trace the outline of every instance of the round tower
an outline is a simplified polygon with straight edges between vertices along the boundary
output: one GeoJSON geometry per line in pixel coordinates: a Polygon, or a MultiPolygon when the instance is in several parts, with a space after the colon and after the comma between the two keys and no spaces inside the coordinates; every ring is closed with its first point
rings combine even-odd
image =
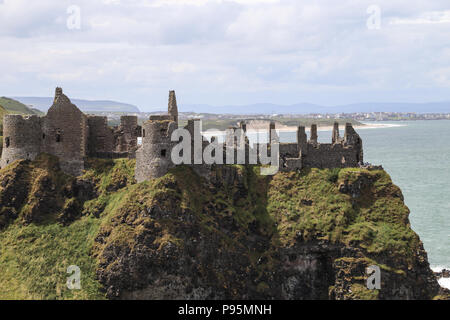
{"type": "Polygon", "coordinates": [[[34,160],[41,151],[41,147],[43,136],[41,125],[41,119],[35,115],[31,116],[11,115],[5,115],[3,121],[3,150],[0,163],[0,167],[3,168],[18,159],[23,159],[34,160]]]}
{"type": "Polygon", "coordinates": [[[143,134],[142,141],[142,145],[136,153],[136,168],[135,175],[137,182],[141,182],[147,180],[160,177],[166,174],[170,168],[175,167],[171,159],[171,152],[174,144],[171,140],[171,135],[177,127],[176,122],[167,120],[161,121],[151,121],[151,120],[144,123],[142,129],[143,134]]]}

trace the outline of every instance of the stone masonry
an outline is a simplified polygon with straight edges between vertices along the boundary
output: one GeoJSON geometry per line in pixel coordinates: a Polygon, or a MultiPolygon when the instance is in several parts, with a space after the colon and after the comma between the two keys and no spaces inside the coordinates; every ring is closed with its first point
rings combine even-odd
{"type": "MultiPolygon", "coordinates": [[[[309,142],[303,125],[297,128],[297,143],[279,143],[279,138],[275,130],[275,123],[271,122],[269,126],[269,140],[272,144],[279,144],[279,157],[278,166],[281,171],[290,171],[305,168],[334,168],[357,167],[363,163],[363,156],[362,141],[360,137],[355,131],[350,123],[346,124],[344,137],[340,138],[338,122],[334,124],[331,143],[318,143],[317,125],[313,124],[310,131],[311,136],[309,142]]],[[[143,141],[136,153],[136,168],[135,177],[138,182],[160,177],[166,174],[170,168],[175,166],[171,159],[171,151],[178,142],[171,141],[171,135],[178,127],[178,110],[174,91],[170,91],[169,96],[168,114],[164,115],[152,116],[144,124],[142,128],[143,141]]],[[[223,154],[217,156],[217,165],[233,163],[242,164],[258,164],[249,162],[249,154],[258,154],[261,149],[268,149],[268,156],[271,156],[271,146],[261,143],[250,146],[249,142],[245,135],[246,131],[246,124],[242,122],[239,127],[232,127],[227,130],[222,146],[223,154]],[[226,157],[230,154],[234,162],[228,162],[226,157]],[[244,150],[244,154],[239,156],[238,149],[244,150]],[[239,140],[239,135],[245,136],[239,140]]],[[[183,163],[192,166],[198,172],[202,172],[209,167],[202,159],[196,159],[193,154],[203,156],[203,151],[217,141],[213,136],[210,142],[201,135],[201,120],[191,119],[184,128],[190,133],[191,143],[191,154],[189,163],[183,163]],[[198,145],[201,150],[196,150],[194,140],[199,138],[198,145]]]]}
{"type": "MultiPolygon", "coordinates": [[[[107,158],[136,157],[135,178],[139,182],[163,176],[175,165],[171,158],[172,150],[183,138],[178,141],[172,141],[172,135],[178,127],[178,110],[175,91],[169,91],[168,113],[164,115],[154,115],[140,127],[136,116],[122,116],[120,126],[112,128],[107,125],[107,117],[86,115],[77,108],[63,92],[61,88],[56,88],[55,99],[46,116],[42,117],[34,116],[4,115],[4,129],[3,150],[0,162],[0,169],[19,159],[33,160],[39,153],[48,153],[58,157],[63,171],[69,174],[77,176],[82,174],[86,157],[107,158]],[[137,145],[138,137],[142,137],[142,146],[137,145]]],[[[363,154],[362,141],[350,123],[346,124],[344,137],[340,137],[338,123],[334,124],[331,143],[318,143],[317,125],[312,124],[309,141],[303,126],[297,128],[297,143],[280,143],[278,135],[275,130],[275,121],[268,126],[269,132],[268,143],[259,143],[251,145],[246,135],[247,125],[242,121],[238,127],[228,128],[222,144],[214,137],[209,141],[202,136],[201,121],[196,119],[190,119],[184,128],[189,134],[190,154],[186,154],[188,161],[181,164],[191,165],[198,173],[207,171],[211,166],[203,158],[204,152],[212,150],[211,155],[214,159],[214,165],[233,164],[261,164],[260,158],[251,156],[267,153],[267,157],[275,158],[279,170],[284,171],[298,170],[304,168],[333,168],[356,167],[363,163],[363,154]],[[217,146],[222,153],[214,154],[217,146]],[[279,154],[275,154],[276,146],[279,150],[279,154]]]]}
{"type": "Polygon", "coordinates": [[[129,156],[129,152],[133,154],[137,144],[137,137],[140,133],[140,128],[137,124],[137,117],[129,116],[123,118],[119,128],[108,128],[106,117],[86,115],[77,108],[63,92],[61,88],[56,88],[54,102],[44,117],[32,116],[4,115],[4,139],[2,156],[0,162],[0,169],[19,159],[26,159],[33,160],[39,153],[47,153],[58,157],[60,161],[60,167],[66,173],[77,176],[82,174],[84,167],[84,161],[86,157],[115,158],[129,156]],[[120,140],[120,145],[116,142],[120,140]]]}

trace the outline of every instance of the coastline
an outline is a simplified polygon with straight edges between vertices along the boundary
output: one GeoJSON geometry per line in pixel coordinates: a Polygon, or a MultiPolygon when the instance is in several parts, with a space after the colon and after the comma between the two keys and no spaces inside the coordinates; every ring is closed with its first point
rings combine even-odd
{"type": "MultiPolygon", "coordinates": [[[[379,123],[363,123],[363,125],[357,125],[353,128],[359,130],[372,129],[389,128],[398,127],[402,127],[406,125],[402,124],[379,123]]],[[[256,126],[247,128],[247,133],[263,133],[267,132],[268,128],[259,126],[256,126]]],[[[203,131],[203,135],[208,136],[212,136],[217,135],[219,136],[224,135],[225,131],[223,131],[212,129],[207,129],[209,130],[203,131]]],[[[291,126],[282,127],[276,128],[276,132],[296,132],[298,127],[291,126]]],[[[317,128],[317,131],[323,131],[321,132],[329,131],[333,131],[333,126],[322,126],[317,128]]],[[[309,133],[310,129],[308,126],[305,131],[309,133]]],[[[342,130],[343,125],[340,129],[342,130]]]]}
{"type": "MultiPolygon", "coordinates": [[[[440,277],[439,279],[438,277],[438,282],[441,287],[445,288],[450,290],[450,278],[444,277],[440,277]]],[[[443,266],[437,266],[435,267],[431,266],[432,271],[436,274],[439,273],[443,272],[445,270],[449,270],[449,268],[441,267],[443,266]]]]}

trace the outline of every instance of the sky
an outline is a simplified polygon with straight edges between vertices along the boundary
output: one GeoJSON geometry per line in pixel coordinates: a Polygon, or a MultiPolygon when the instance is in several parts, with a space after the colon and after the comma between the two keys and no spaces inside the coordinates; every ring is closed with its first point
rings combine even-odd
{"type": "Polygon", "coordinates": [[[62,86],[69,97],[85,99],[108,99],[135,104],[143,111],[159,110],[167,106],[168,90],[176,90],[179,104],[242,105],[257,103],[293,104],[304,102],[326,105],[334,105],[363,102],[417,102],[450,101],[450,2],[446,0],[339,0],[81,0],[38,0],[0,0],[0,96],[53,96],[55,86],[62,86]]]}

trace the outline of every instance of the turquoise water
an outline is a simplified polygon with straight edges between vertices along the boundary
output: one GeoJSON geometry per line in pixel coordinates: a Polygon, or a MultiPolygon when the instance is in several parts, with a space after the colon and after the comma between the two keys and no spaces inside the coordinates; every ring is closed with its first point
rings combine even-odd
{"type": "MultiPolygon", "coordinates": [[[[381,164],[390,175],[394,183],[401,188],[405,198],[405,202],[411,211],[410,219],[413,230],[419,235],[424,244],[432,268],[445,267],[450,269],[450,121],[446,120],[434,121],[376,122],[380,124],[392,124],[394,127],[388,127],[357,130],[363,140],[364,152],[364,160],[373,164],[381,164]]],[[[326,142],[331,142],[331,132],[319,132],[319,141],[326,142]]],[[[292,141],[296,137],[291,133],[282,133],[280,139],[286,141],[292,141]]]]}

